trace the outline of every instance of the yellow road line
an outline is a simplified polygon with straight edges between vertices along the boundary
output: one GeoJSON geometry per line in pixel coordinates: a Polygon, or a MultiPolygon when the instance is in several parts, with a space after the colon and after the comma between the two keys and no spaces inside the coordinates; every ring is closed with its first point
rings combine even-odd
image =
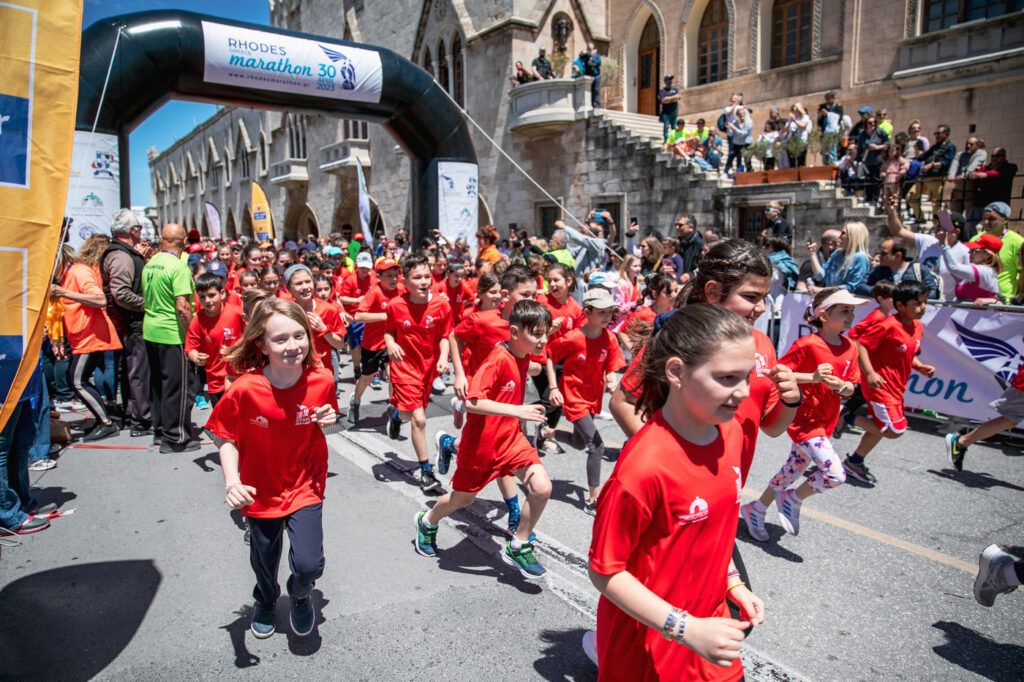
{"type": "MultiPolygon", "coordinates": [[[[902,539],[812,508],[802,508],[801,514],[870,539],[878,541],[883,543],[973,575],[977,574],[978,566],[902,539]]],[[[760,497],[760,492],[745,487],[742,492],[749,497],[754,498],[760,497]]]]}

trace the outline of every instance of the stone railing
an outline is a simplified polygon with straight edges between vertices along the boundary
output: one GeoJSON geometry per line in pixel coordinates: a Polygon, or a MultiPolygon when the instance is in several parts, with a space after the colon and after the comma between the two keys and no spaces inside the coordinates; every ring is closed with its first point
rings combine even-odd
{"type": "Polygon", "coordinates": [[[271,184],[288,186],[289,185],[308,182],[308,168],[306,158],[298,159],[289,158],[272,164],[270,168],[270,180],[271,184]]]}
{"type": "Polygon", "coordinates": [[[574,122],[589,117],[593,111],[591,100],[591,76],[572,79],[555,79],[539,81],[518,85],[509,92],[510,109],[509,130],[533,138],[546,137],[559,134],[574,122]]]}
{"type": "Polygon", "coordinates": [[[347,168],[355,168],[357,159],[365,169],[371,166],[371,162],[368,139],[347,139],[322,147],[320,151],[320,171],[328,173],[341,173],[347,168]]]}

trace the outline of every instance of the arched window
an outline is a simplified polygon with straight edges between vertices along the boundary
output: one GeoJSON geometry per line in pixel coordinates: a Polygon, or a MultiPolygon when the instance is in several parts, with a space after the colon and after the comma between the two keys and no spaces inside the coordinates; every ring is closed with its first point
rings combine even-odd
{"type": "Polygon", "coordinates": [[[447,56],[447,51],[443,40],[439,43],[438,54],[438,81],[442,87],[447,91],[449,91],[449,64],[447,56]]]}
{"type": "Polygon", "coordinates": [[[453,75],[453,98],[460,107],[464,106],[464,59],[461,40],[459,36],[455,36],[452,49],[453,75]]]}
{"type": "Polygon", "coordinates": [[[429,48],[424,50],[424,58],[423,67],[425,71],[433,77],[435,76],[433,62],[431,54],[429,48]]]}
{"type": "Polygon", "coordinates": [[[704,12],[698,35],[698,62],[697,85],[719,81],[728,77],[728,38],[729,24],[724,0],[711,0],[704,12]]]}
{"type": "Polygon", "coordinates": [[[771,22],[771,52],[770,69],[809,61],[811,57],[813,12],[813,0],[777,0],[772,9],[771,22]]]}
{"type": "Polygon", "coordinates": [[[236,147],[237,153],[236,153],[239,163],[239,179],[246,179],[250,178],[249,151],[245,146],[243,138],[240,135],[236,147]]]}
{"type": "Polygon", "coordinates": [[[268,155],[266,137],[261,130],[258,149],[258,163],[260,174],[267,173],[268,155]]]}
{"type": "Polygon", "coordinates": [[[288,140],[288,150],[289,158],[294,159],[306,159],[306,141],[305,120],[303,116],[291,115],[287,118],[286,129],[288,140]]]}

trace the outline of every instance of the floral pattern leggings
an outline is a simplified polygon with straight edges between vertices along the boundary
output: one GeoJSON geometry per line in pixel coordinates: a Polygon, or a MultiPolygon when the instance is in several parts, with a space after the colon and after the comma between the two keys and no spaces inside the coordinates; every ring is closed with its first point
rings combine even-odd
{"type": "Polygon", "coordinates": [[[776,475],[770,480],[769,485],[773,490],[786,490],[801,475],[812,460],[818,469],[808,477],[809,484],[816,493],[821,493],[839,486],[845,482],[845,471],[829,440],[824,437],[815,437],[803,442],[793,444],[788,459],[776,475]]]}

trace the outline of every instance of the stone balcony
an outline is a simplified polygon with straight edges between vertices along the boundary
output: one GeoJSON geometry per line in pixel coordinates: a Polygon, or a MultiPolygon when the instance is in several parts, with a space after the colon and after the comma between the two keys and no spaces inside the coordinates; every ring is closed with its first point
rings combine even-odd
{"type": "Polygon", "coordinates": [[[990,19],[971,21],[945,29],[898,41],[898,67],[891,77],[904,96],[920,92],[934,91],[937,87],[946,90],[961,89],[982,81],[986,84],[1024,74],[1024,10],[990,19]]]}
{"type": "Polygon", "coordinates": [[[589,117],[593,112],[591,97],[591,77],[583,77],[574,79],[551,79],[518,85],[509,92],[510,109],[509,130],[530,138],[540,138],[558,135],[576,121],[589,117]]]}
{"type": "Polygon", "coordinates": [[[357,161],[365,168],[369,168],[371,164],[368,139],[349,139],[336,142],[321,148],[320,153],[320,164],[319,168],[322,172],[334,174],[339,176],[349,170],[355,170],[357,161]]]}
{"type": "Polygon", "coordinates": [[[271,165],[270,170],[270,182],[273,184],[288,187],[297,186],[308,182],[309,177],[307,159],[296,159],[288,158],[271,165]]]}

